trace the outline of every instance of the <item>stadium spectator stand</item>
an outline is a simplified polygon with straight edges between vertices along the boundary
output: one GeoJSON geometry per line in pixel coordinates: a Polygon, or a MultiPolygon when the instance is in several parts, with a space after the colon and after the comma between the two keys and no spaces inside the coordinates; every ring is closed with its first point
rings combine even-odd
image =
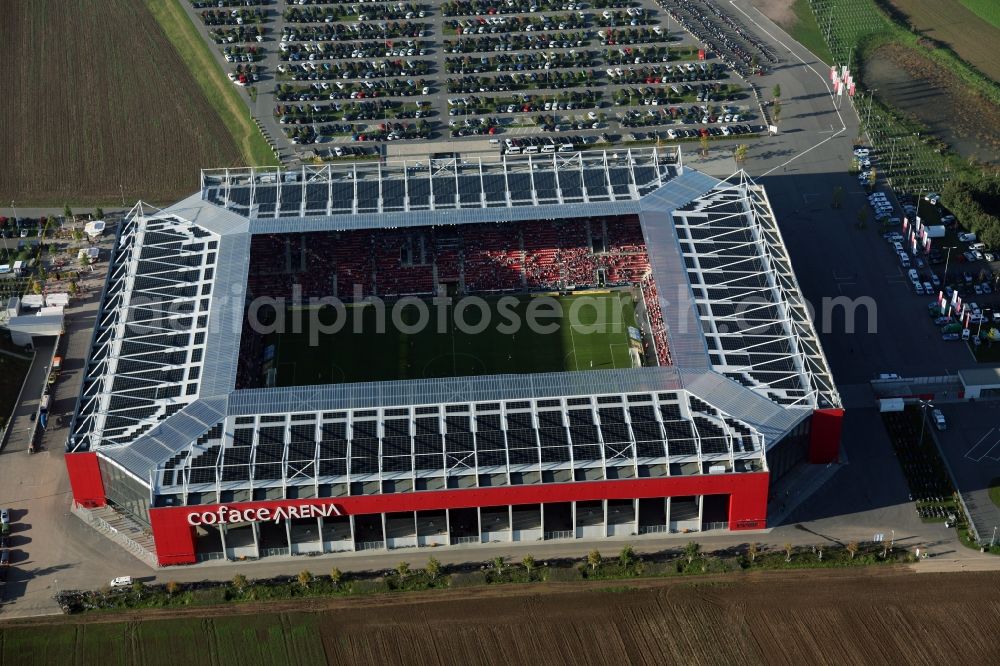
{"type": "MultiPolygon", "coordinates": [[[[659,364],[670,364],[665,328],[638,216],[607,217],[595,217],[556,221],[540,220],[450,226],[254,236],[248,282],[249,298],[265,296],[289,299],[334,296],[347,302],[374,295],[388,300],[406,296],[430,296],[449,286],[456,295],[585,289],[598,287],[640,285],[659,364]]],[[[245,323],[241,344],[240,387],[259,386],[259,368],[263,345],[245,323]]]]}

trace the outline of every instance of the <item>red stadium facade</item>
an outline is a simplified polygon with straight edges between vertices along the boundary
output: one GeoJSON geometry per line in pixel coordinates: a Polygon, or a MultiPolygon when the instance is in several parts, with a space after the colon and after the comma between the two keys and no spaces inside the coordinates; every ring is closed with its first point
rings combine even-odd
{"type": "MultiPolygon", "coordinates": [[[[203,525],[245,526],[260,522],[283,523],[292,519],[321,521],[330,518],[353,520],[354,517],[413,513],[415,521],[419,512],[470,509],[478,510],[489,507],[539,507],[543,516],[545,506],[574,505],[579,502],[637,501],[692,496],[715,496],[724,498],[730,530],[752,530],[766,528],[769,474],[762,472],[751,474],[554,484],[548,486],[434,491],[418,493],[320,499],[290,500],[153,508],[149,512],[150,525],[156,546],[156,558],[161,566],[193,563],[197,561],[196,528],[203,525]]],[[[102,506],[104,502],[102,482],[95,455],[87,453],[66,455],[75,502],[82,507],[102,506]]]]}

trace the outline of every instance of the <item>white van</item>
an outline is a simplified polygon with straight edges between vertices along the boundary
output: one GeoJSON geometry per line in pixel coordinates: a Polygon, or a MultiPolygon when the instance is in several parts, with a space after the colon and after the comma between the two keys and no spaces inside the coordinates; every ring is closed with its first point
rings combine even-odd
{"type": "Polygon", "coordinates": [[[131,586],[133,582],[131,576],[123,576],[114,578],[110,582],[110,588],[118,588],[127,587],[131,586]]]}

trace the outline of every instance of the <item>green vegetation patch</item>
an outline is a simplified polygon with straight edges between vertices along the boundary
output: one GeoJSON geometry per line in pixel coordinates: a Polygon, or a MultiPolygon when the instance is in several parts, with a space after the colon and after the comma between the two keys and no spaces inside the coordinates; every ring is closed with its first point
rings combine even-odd
{"type": "Polygon", "coordinates": [[[792,8],[795,18],[794,24],[788,26],[784,26],[792,37],[827,64],[833,64],[834,59],[829,47],[826,43],[815,15],[810,6],[809,0],[795,0],[792,8]]]}
{"type": "Polygon", "coordinates": [[[434,301],[420,299],[427,314],[425,319],[416,300],[398,307],[399,319],[394,323],[393,305],[386,303],[383,327],[376,306],[347,306],[342,329],[334,333],[319,333],[319,326],[334,326],[338,317],[332,306],[323,312],[287,310],[285,330],[301,315],[301,331],[273,335],[266,341],[267,348],[274,344],[278,386],[286,386],[499,374],[633,368],[631,347],[642,346],[630,337],[630,330],[638,333],[632,291],[619,291],[548,297],[543,302],[535,296],[508,296],[476,299],[480,305],[463,306],[464,298],[451,305],[441,305],[442,318],[434,301]],[[514,319],[522,323],[514,331],[505,326],[514,319]],[[526,323],[533,317],[541,326],[531,327],[526,323]]]}
{"type": "Polygon", "coordinates": [[[995,0],[959,0],[960,3],[981,18],[995,27],[1000,28],[1000,4],[995,0]]]}
{"type": "Polygon", "coordinates": [[[247,164],[251,166],[275,165],[279,162],[262,135],[250,118],[248,108],[213,56],[208,46],[177,0],[145,0],[146,6],[158,22],[204,92],[209,102],[216,110],[239,147],[247,164]]]}
{"type": "Polygon", "coordinates": [[[988,491],[991,501],[998,507],[1000,507],[1000,477],[998,477],[993,479],[990,483],[988,491]]]}

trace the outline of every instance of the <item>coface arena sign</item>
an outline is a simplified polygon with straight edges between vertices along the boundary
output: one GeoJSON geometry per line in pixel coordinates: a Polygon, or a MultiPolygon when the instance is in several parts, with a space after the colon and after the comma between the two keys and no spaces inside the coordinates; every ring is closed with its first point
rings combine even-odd
{"type": "Polygon", "coordinates": [[[316,518],[342,515],[340,509],[334,504],[300,504],[270,508],[266,507],[234,508],[223,505],[211,511],[193,511],[187,514],[187,523],[192,526],[252,522],[261,522],[271,520],[276,522],[293,518],[316,518]]]}

